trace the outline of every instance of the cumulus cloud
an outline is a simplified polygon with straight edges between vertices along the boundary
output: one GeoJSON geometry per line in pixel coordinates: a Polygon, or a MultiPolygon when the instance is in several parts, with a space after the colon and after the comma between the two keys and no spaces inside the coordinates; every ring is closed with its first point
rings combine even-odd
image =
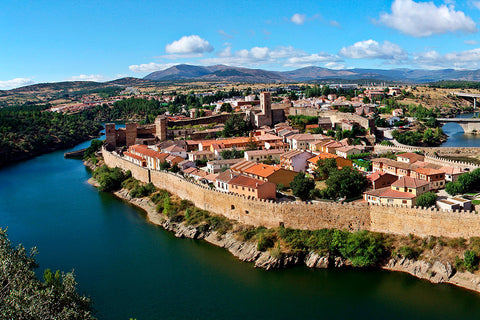
{"type": "Polygon", "coordinates": [[[68,81],[91,81],[98,82],[104,81],[108,80],[102,75],[98,74],[94,74],[88,75],[82,74],[80,75],[71,77],[66,79],[68,81]]]}
{"type": "Polygon", "coordinates": [[[442,54],[434,50],[414,54],[413,63],[423,68],[434,69],[448,68],[461,69],[473,69],[480,68],[480,48],[469,50],[442,54]]]}
{"type": "Polygon", "coordinates": [[[327,65],[333,66],[332,62],[333,63],[337,63],[340,59],[337,57],[325,52],[321,52],[319,53],[302,55],[288,58],[284,65],[284,66],[289,67],[304,67],[321,64],[321,63],[325,63],[325,67],[327,65]]]}
{"type": "Polygon", "coordinates": [[[191,35],[189,36],[184,36],[178,40],[174,41],[171,43],[166,45],[165,51],[170,54],[201,54],[207,52],[212,52],[213,48],[207,40],[201,38],[197,35],[191,35]]]}
{"type": "Polygon", "coordinates": [[[346,58],[357,59],[372,59],[395,60],[400,61],[406,59],[408,56],[407,52],[397,45],[388,41],[385,41],[381,44],[374,40],[370,39],[370,40],[361,41],[357,42],[352,45],[348,47],[344,47],[339,51],[339,55],[346,58]]]}
{"type": "Polygon", "coordinates": [[[29,85],[34,83],[32,79],[33,78],[15,78],[15,79],[0,81],[0,89],[5,90],[7,90],[23,86],[29,85]]]}
{"type": "Polygon", "coordinates": [[[129,68],[132,72],[139,73],[144,73],[158,71],[163,70],[178,64],[179,63],[171,63],[161,64],[153,62],[148,63],[136,65],[130,65],[129,68]]]}
{"type": "Polygon", "coordinates": [[[200,60],[204,64],[220,64],[240,66],[254,66],[272,64],[281,65],[285,67],[300,67],[309,66],[321,63],[336,62],[341,61],[340,57],[323,52],[312,54],[307,53],[302,50],[296,49],[290,46],[288,47],[278,47],[274,48],[262,47],[254,47],[249,50],[245,49],[232,52],[231,46],[227,46],[224,50],[220,51],[215,58],[209,58],[200,60]]]}
{"type": "Polygon", "coordinates": [[[476,23],[468,16],[461,11],[455,11],[454,6],[445,4],[437,6],[432,2],[415,2],[411,0],[395,0],[392,5],[390,14],[385,13],[380,16],[378,22],[397,30],[405,34],[416,37],[425,37],[437,34],[442,34],[450,32],[456,32],[475,33],[477,30],[476,23]]]}
{"type": "Polygon", "coordinates": [[[306,15],[304,14],[295,13],[291,18],[290,21],[298,25],[301,25],[305,23],[306,19],[306,15]]]}

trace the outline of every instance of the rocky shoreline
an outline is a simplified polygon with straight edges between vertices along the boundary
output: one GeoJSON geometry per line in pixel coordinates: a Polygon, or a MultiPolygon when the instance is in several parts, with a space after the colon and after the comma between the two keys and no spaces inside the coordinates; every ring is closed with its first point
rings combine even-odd
{"type": "MultiPolygon", "coordinates": [[[[255,267],[262,268],[268,270],[289,267],[302,264],[308,267],[321,269],[347,267],[351,266],[349,261],[339,257],[331,257],[327,255],[321,255],[315,252],[286,254],[287,253],[274,253],[273,250],[263,252],[258,250],[256,241],[243,241],[238,239],[235,233],[229,232],[222,235],[213,230],[203,231],[199,228],[182,223],[172,221],[163,215],[156,212],[154,204],[147,198],[133,198],[129,196],[128,190],[123,189],[113,193],[119,198],[144,210],[149,222],[161,226],[166,230],[173,232],[177,238],[188,238],[207,241],[212,244],[226,249],[241,261],[254,263],[255,267]]],[[[448,283],[478,292],[480,292],[480,276],[467,272],[458,272],[447,262],[436,261],[432,263],[421,260],[414,260],[396,257],[389,260],[379,268],[391,271],[396,271],[408,273],[418,278],[427,280],[433,283],[448,283]]],[[[95,179],[91,178],[87,182],[94,186],[99,186],[95,179]]],[[[94,165],[90,163],[86,166],[94,169],[94,165]]]]}

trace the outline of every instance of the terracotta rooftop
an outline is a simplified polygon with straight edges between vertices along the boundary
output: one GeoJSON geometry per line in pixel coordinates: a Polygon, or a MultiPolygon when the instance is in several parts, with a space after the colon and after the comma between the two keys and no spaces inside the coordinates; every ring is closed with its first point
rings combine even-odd
{"type": "Polygon", "coordinates": [[[428,185],[430,185],[428,181],[418,179],[406,176],[405,176],[391,184],[392,187],[409,188],[414,188],[414,189],[428,185]]]}
{"type": "Polygon", "coordinates": [[[243,171],[244,173],[266,178],[268,177],[275,172],[276,172],[282,169],[279,167],[272,166],[263,164],[256,164],[253,166],[251,166],[247,168],[243,171]]]}
{"type": "Polygon", "coordinates": [[[423,167],[413,170],[416,172],[420,174],[427,175],[427,176],[432,175],[439,174],[443,174],[443,172],[439,170],[431,168],[428,168],[423,167]]]}
{"type": "Polygon", "coordinates": [[[323,159],[334,158],[332,159],[340,158],[339,156],[332,154],[323,152],[317,155],[312,158],[311,158],[306,161],[316,164],[319,161],[317,160],[323,159]]]}
{"type": "Polygon", "coordinates": [[[381,177],[386,175],[389,176],[395,176],[384,172],[378,171],[371,174],[366,177],[368,180],[373,182],[377,180],[381,177]]]}
{"type": "Polygon", "coordinates": [[[243,175],[239,175],[230,180],[228,184],[251,188],[257,188],[262,185],[268,182],[257,179],[243,175]]]}
{"type": "Polygon", "coordinates": [[[408,199],[412,199],[416,197],[414,194],[407,192],[403,192],[395,190],[393,190],[389,187],[384,187],[386,188],[381,188],[374,190],[372,190],[365,192],[365,194],[382,198],[393,198],[408,199]]]}
{"type": "Polygon", "coordinates": [[[309,154],[311,158],[312,157],[314,157],[309,153],[304,151],[298,150],[291,150],[286,152],[280,157],[283,159],[291,159],[295,157],[304,153],[309,154]]]}
{"type": "Polygon", "coordinates": [[[400,158],[404,158],[409,159],[410,163],[413,163],[417,161],[423,161],[425,156],[410,152],[406,152],[408,153],[405,153],[397,155],[397,159],[400,158]]]}
{"type": "Polygon", "coordinates": [[[217,175],[216,180],[217,181],[228,183],[230,180],[239,175],[239,173],[233,172],[231,170],[227,170],[217,175]]]}
{"type": "Polygon", "coordinates": [[[255,163],[250,161],[244,160],[240,162],[232,166],[231,165],[231,170],[241,172],[247,168],[251,167],[251,166],[255,165],[255,163]]]}
{"type": "Polygon", "coordinates": [[[124,151],[124,156],[127,156],[135,159],[138,160],[142,161],[143,159],[142,157],[131,153],[127,151],[125,153],[124,151]]]}
{"type": "Polygon", "coordinates": [[[159,152],[148,148],[146,145],[131,145],[128,150],[132,153],[134,152],[139,153],[145,156],[151,157],[159,159],[163,159],[167,157],[168,155],[169,154],[161,153],[159,152]]]}
{"type": "Polygon", "coordinates": [[[282,154],[286,152],[285,151],[280,149],[269,149],[267,150],[257,150],[245,151],[245,155],[246,154],[251,157],[251,156],[262,155],[282,154]]]}

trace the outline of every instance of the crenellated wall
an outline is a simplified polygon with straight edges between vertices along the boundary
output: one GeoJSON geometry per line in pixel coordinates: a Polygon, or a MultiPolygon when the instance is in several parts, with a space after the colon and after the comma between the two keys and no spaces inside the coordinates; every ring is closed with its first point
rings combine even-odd
{"type": "Polygon", "coordinates": [[[472,212],[457,211],[453,212],[416,208],[370,205],[363,203],[348,203],[344,204],[329,202],[308,203],[302,202],[287,202],[279,203],[268,200],[261,200],[251,199],[217,191],[196,183],[190,182],[175,174],[147,169],[133,164],[112,153],[103,150],[103,154],[106,164],[111,167],[120,167],[126,170],[130,170],[136,179],[146,182],[150,181],[160,188],[165,189],[183,199],[190,200],[198,207],[243,223],[255,226],[276,227],[282,224],[286,227],[314,230],[324,228],[346,229],[352,231],[363,230],[404,235],[460,237],[467,238],[480,235],[480,215],[472,212]]]}

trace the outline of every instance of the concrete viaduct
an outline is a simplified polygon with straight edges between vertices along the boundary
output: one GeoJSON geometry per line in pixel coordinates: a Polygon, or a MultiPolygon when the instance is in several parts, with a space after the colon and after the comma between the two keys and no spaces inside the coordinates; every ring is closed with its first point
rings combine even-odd
{"type": "Polygon", "coordinates": [[[437,121],[439,124],[443,125],[447,123],[456,123],[461,126],[465,133],[469,133],[476,132],[480,133],[480,118],[438,118],[437,121]]]}
{"type": "Polygon", "coordinates": [[[477,100],[480,99],[480,94],[474,94],[459,92],[451,92],[450,94],[458,97],[468,101],[472,103],[474,108],[474,110],[476,110],[477,104],[477,100]]]}

